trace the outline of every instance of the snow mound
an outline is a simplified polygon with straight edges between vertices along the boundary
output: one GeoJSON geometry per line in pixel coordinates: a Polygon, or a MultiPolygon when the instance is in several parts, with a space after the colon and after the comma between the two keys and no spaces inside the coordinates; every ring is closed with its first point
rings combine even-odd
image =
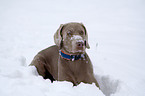
{"type": "Polygon", "coordinates": [[[89,95],[94,96],[98,95],[100,96],[104,96],[102,92],[94,85],[96,84],[86,84],[82,83],[77,86],[73,87],[73,84],[70,82],[63,81],[63,82],[54,81],[53,83],[48,79],[44,79],[40,76],[38,75],[35,67],[33,66],[29,66],[27,67],[23,66],[19,66],[19,68],[17,69],[15,68],[10,71],[11,72],[5,73],[3,69],[0,75],[0,85],[4,87],[0,87],[0,92],[1,96],[46,96],[50,95],[53,96],[57,96],[58,94],[61,96],[78,96],[76,95],[87,96],[89,95]]]}

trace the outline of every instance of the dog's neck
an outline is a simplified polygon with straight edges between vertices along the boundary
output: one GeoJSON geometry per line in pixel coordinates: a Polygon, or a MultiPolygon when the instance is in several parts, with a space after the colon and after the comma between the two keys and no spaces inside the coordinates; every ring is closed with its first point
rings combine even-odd
{"type": "Polygon", "coordinates": [[[64,51],[60,50],[59,49],[59,53],[62,58],[66,60],[72,61],[84,59],[85,55],[84,57],[85,54],[76,55],[72,54],[65,53],[64,51]]]}

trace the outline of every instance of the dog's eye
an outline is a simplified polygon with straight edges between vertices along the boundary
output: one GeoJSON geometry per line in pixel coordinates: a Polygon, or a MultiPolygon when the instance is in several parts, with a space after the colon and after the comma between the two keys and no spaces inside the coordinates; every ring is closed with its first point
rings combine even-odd
{"type": "Polygon", "coordinates": [[[72,34],[71,30],[70,32],[69,30],[67,33],[68,36],[71,36],[72,34]]]}
{"type": "Polygon", "coordinates": [[[82,35],[85,33],[82,31],[80,31],[79,34],[82,35]]]}

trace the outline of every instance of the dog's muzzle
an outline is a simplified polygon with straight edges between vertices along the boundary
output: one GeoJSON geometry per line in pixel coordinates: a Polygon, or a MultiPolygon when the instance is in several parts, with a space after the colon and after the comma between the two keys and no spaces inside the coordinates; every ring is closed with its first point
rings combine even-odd
{"type": "Polygon", "coordinates": [[[84,42],[78,42],[80,41],[76,42],[77,47],[83,47],[84,46],[84,42]]]}
{"type": "Polygon", "coordinates": [[[82,40],[84,39],[80,36],[78,35],[74,35],[71,37],[72,47],[73,45],[73,50],[80,52],[83,52],[85,49],[85,40],[82,40]]]}

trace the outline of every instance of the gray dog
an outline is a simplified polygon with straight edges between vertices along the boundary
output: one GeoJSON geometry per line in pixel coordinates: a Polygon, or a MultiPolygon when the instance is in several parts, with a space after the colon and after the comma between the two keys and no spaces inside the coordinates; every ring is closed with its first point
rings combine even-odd
{"type": "Polygon", "coordinates": [[[38,73],[43,76],[44,80],[45,79],[49,78],[51,81],[52,83],[54,80],[63,81],[69,81],[73,83],[74,85],[74,86],[79,84],[81,82],[87,83],[92,84],[90,83],[95,83],[98,88],[99,86],[94,76],[93,71],[92,65],[90,60],[86,52],[85,51],[86,48],[90,48],[88,42],[88,37],[86,29],[83,24],[79,23],[68,23],[66,24],[62,24],[57,31],[54,36],[54,40],[56,45],[50,47],[39,52],[34,58],[31,64],[32,65],[34,65],[37,69],[38,73]]]}

